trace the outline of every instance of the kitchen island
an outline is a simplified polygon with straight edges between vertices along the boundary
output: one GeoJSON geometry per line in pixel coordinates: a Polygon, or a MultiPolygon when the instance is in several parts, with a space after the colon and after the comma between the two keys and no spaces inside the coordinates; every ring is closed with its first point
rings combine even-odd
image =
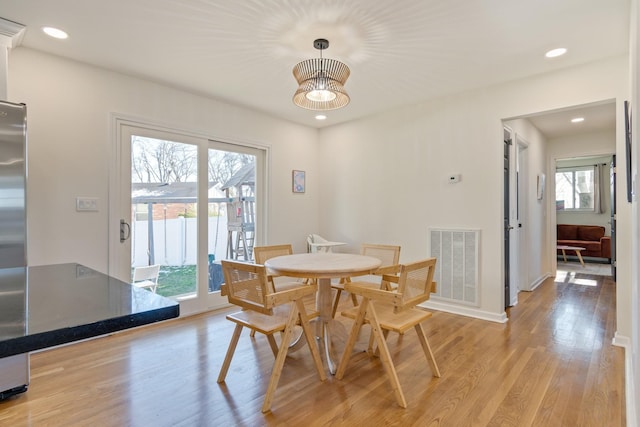
{"type": "Polygon", "coordinates": [[[54,265],[0,269],[0,399],[25,391],[28,384],[28,352],[43,349],[177,317],[179,316],[179,306],[177,302],[111,277],[79,264],[71,263],[54,265]]]}

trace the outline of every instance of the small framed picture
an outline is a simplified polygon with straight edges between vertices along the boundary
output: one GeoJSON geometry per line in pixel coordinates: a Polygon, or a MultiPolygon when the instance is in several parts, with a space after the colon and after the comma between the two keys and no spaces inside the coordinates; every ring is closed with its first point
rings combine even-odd
{"type": "Polygon", "coordinates": [[[296,170],[292,170],[292,191],[295,193],[304,193],[305,191],[305,171],[296,170]]]}

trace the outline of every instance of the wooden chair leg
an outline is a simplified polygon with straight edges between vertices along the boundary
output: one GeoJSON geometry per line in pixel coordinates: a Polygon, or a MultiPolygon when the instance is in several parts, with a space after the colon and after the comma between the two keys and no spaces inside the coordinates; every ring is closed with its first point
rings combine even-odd
{"type": "Polygon", "coordinates": [[[355,294],[351,293],[351,299],[354,307],[358,306],[358,303],[357,298],[355,294]]]}
{"type": "MultiPolygon", "coordinates": [[[[375,357],[379,357],[379,349],[377,348],[374,349],[375,343],[375,337],[372,330],[370,335],[369,346],[367,351],[370,356],[375,357]]],[[[389,331],[383,329],[383,333],[385,341],[388,337],[389,331]]]]}
{"type": "Polygon", "coordinates": [[[335,317],[339,303],[342,291],[341,289],[337,289],[337,290],[333,306],[332,311],[332,318],[336,318],[335,317]]]}
{"type": "MultiPolygon", "coordinates": [[[[337,289],[332,311],[332,318],[336,318],[335,317],[339,303],[342,291],[341,289],[337,289]]],[[[355,294],[351,293],[350,296],[354,307],[358,307],[358,302],[357,298],[355,294]]]]}
{"type": "Polygon", "coordinates": [[[380,353],[380,358],[387,374],[396,398],[397,402],[400,407],[406,408],[407,404],[400,385],[398,377],[389,352],[384,334],[380,327],[374,307],[371,305],[369,312],[369,320],[377,342],[378,349],[380,353]]]}
{"type": "Polygon", "coordinates": [[[219,383],[224,382],[229,366],[237,345],[243,326],[239,324],[236,324],[225,358],[218,377],[217,382],[219,383]]]}
{"type": "Polygon", "coordinates": [[[429,362],[432,372],[435,377],[441,377],[441,375],[431,348],[429,344],[421,324],[415,325],[415,329],[419,339],[428,362],[429,362]]]}
{"type": "Polygon", "coordinates": [[[278,353],[272,369],[272,373],[267,390],[262,408],[262,412],[265,413],[270,411],[273,396],[280,378],[283,366],[288,350],[292,335],[293,327],[295,326],[298,316],[298,309],[296,304],[291,304],[292,308],[288,319],[286,325],[278,353]]]}
{"type": "Polygon", "coordinates": [[[312,331],[311,328],[304,304],[301,299],[296,301],[296,302],[299,313],[300,321],[310,351],[321,381],[326,381],[326,376],[320,356],[318,348],[315,341],[315,336],[312,331]]]}
{"type": "Polygon", "coordinates": [[[255,329],[252,329],[250,333],[250,337],[253,337],[251,338],[255,337],[255,333],[256,333],[255,329]]]}
{"type": "Polygon", "coordinates": [[[268,341],[275,358],[277,355],[279,350],[273,334],[269,334],[268,333],[267,338],[268,341]]]}
{"type": "Polygon", "coordinates": [[[359,334],[360,329],[364,321],[369,303],[369,298],[364,297],[352,328],[343,353],[342,357],[335,375],[336,379],[342,379],[346,370],[347,365],[359,334]]]}
{"type": "Polygon", "coordinates": [[[374,354],[375,337],[374,336],[373,330],[371,330],[369,338],[369,340],[367,352],[370,356],[375,357],[377,354],[377,350],[374,354]]]}

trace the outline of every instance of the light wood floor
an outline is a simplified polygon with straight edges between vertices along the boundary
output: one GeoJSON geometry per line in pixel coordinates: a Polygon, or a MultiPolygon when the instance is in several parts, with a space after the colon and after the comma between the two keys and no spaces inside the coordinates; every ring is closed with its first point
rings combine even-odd
{"type": "Polygon", "coordinates": [[[424,324],[443,377],[433,378],[412,330],[404,336],[390,335],[389,345],[408,403],[408,409],[398,408],[379,360],[364,354],[368,333],[362,336],[344,379],[340,381],[331,376],[323,384],[317,379],[306,347],[288,356],[270,414],[263,415],[260,411],[273,357],[265,338],[258,334],[254,340],[244,331],[225,384],[215,383],[234,326],[224,319],[224,312],[171,321],[32,355],[30,391],[0,404],[0,426],[184,426],[281,425],[294,426],[341,425],[380,426],[384,425],[457,426],[625,426],[623,349],[611,345],[615,327],[615,283],[603,276],[585,276],[554,283],[550,278],[536,292],[519,294],[519,304],[510,310],[510,322],[499,324],[438,312],[424,324]],[[577,285],[576,279],[587,281],[577,285]]]}

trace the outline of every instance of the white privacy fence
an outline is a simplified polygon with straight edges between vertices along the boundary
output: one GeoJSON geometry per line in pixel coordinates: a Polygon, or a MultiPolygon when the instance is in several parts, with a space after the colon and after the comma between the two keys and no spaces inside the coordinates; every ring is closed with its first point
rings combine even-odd
{"type": "MultiPolygon", "coordinates": [[[[196,265],[197,237],[197,218],[186,218],[180,217],[175,219],[157,220],[152,221],[152,230],[149,229],[149,224],[147,220],[135,220],[132,225],[132,267],[149,265],[149,255],[151,251],[154,258],[153,263],[173,266],[196,265]],[[152,234],[153,246],[152,251],[149,246],[149,238],[152,234]]],[[[216,261],[226,258],[227,238],[227,223],[226,214],[217,216],[208,217],[208,253],[215,255],[216,261]]]]}

